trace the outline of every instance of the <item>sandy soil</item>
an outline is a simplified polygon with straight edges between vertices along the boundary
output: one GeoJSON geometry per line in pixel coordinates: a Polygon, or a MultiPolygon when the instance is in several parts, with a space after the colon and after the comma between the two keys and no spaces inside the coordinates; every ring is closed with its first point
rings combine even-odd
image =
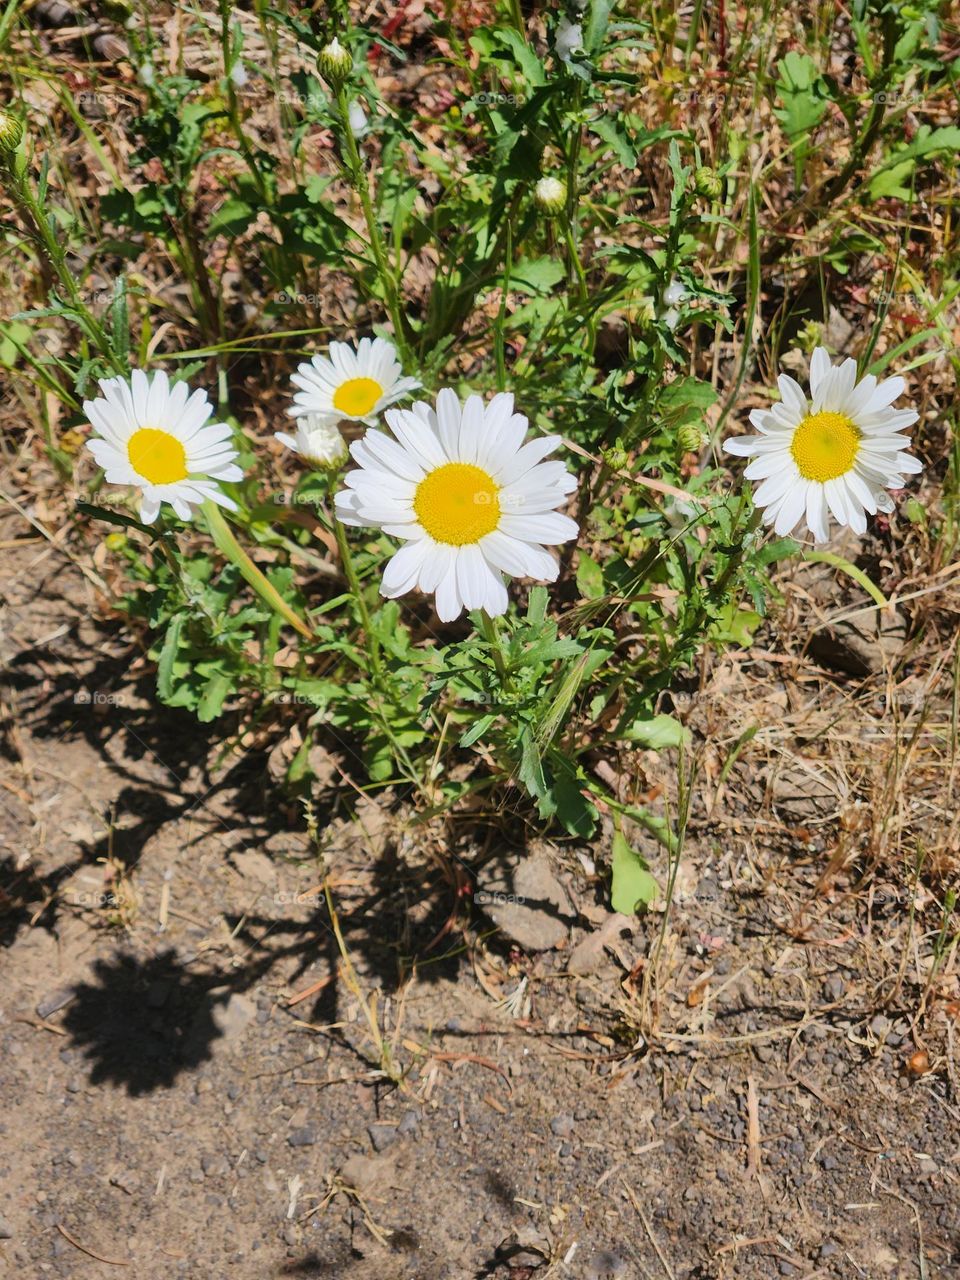
{"type": "MultiPolygon", "coordinates": [[[[637,1020],[639,978],[662,920],[610,921],[599,886],[570,845],[538,846],[571,905],[543,912],[562,925],[561,946],[529,954],[494,932],[472,900],[476,868],[492,851],[466,827],[420,826],[400,796],[373,801],[329,791],[316,812],[345,938],[362,987],[380,992],[377,1011],[404,1079],[385,1077],[338,955],[301,806],[273,787],[266,746],[246,749],[153,701],[151,670],[116,626],[94,622],[94,589],[60,550],[40,540],[4,553],[3,579],[4,750],[0,795],[0,934],[3,974],[0,1044],[0,1274],[19,1277],[342,1277],[346,1280],[528,1280],[530,1276],[683,1278],[960,1277],[957,1102],[951,1079],[952,1011],[924,1022],[930,1071],[915,1072],[917,987],[909,954],[901,967],[903,888],[878,875],[869,893],[815,895],[829,857],[830,815],[817,817],[815,793],[739,766],[696,807],[646,1037],[637,1020]]],[[[509,874],[517,861],[509,833],[493,850],[509,874]]]]}

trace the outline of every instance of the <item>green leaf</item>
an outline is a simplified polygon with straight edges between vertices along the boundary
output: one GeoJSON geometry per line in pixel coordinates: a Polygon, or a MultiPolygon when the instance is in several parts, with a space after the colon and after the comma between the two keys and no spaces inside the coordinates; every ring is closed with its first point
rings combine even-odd
{"type": "Polygon", "coordinates": [[[637,162],[636,153],[631,143],[628,135],[616,118],[608,115],[602,115],[589,122],[589,128],[593,133],[612,148],[620,164],[626,168],[633,169],[637,162]]]}
{"type": "Polygon", "coordinates": [[[527,292],[540,295],[549,293],[565,276],[565,266],[555,258],[544,256],[536,259],[521,261],[514,266],[510,275],[511,288],[515,288],[521,292],[525,286],[527,292]]]}
{"type": "Polygon", "coordinates": [[[157,687],[158,695],[165,703],[172,698],[174,691],[173,678],[174,666],[177,656],[184,623],[184,614],[178,614],[170,621],[164,640],[159,659],[157,673],[157,687]]]}
{"type": "Polygon", "coordinates": [[[791,51],[778,64],[779,77],[776,88],[783,106],[775,110],[775,114],[782,124],[787,135],[791,139],[800,134],[809,132],[821,121],[827,106],[821,74],[817,65],[809,55],[791,51]]]}
{"type": "Polygon", "coordinates": [[[153,538],[158,536],[156,530],[125,514],[85,502],[77,502],[75,509],[78,513],[94,518],[119,527],[135,529],[153,538]]]}
{"type": "Polygon", "coordinates": [[[602,567],[584,551],[580,551],[578,557],[578,564],[576,574],[577,587],[581,595],[586,599],[594,599],[602,597],[606,594],[602,567]]]}
{"type": "Polygon", "coordinates": [[[197,717],[201,722],[206,723],[212,721],[220,714],[225,700],[232,690],[233,683],[229,675],[221,672],[215,674],[208,682],[198,704],[197,717]]]}
{"type": "Polygon", "coordinates": [[[595,54],[600,48],[605,38],[610,19],[616,0],[592,0],[589,17],[584,34],[584,47],[589,54],[595,54]]]}
{"type": "Polygon", "coordinates": [[[461,737],[459,741],[459,747],[465,747],[470,746],[482,736],[486,731],[497,719],[497,714],[491,713],[480,717],[461,737]]]}
{"type": "Polygon", "coordinates": [[[620,831],[615,831],[612,844],[612,869],[611,904],[614,911],[626,915],[634,914],[639,908],[648,906],[655,898],[659,889],[658,881],[650,872],[644,859],[629,844],[620,831]]]}
{"type": "Polygon", "coordinates": [[[543,585],[536,585],[529,593],[527,616],[527,621],[534,624],[541,624],[545,617],[549,597],[547,590],[543,585]]]}
{"type": "Polygon", "coordinates": [[[541,759],[530,726],[524,726],[521,735],[521,759],[519,771],[519,777],[530,795],[535,798],[544,799],[549,795],[541,759]]]}
{"type": "Polygon", "coordinates": [[[593,835],[599,816],[598,810],[585,791],[585,780],[581,777],[580,771],[568,760],[556,752],[552,754],[551,765],[555,775],[552,790],[556,818],[570,834],[586,839],[593,835]]]}
{"type": "Polygon", "coordinates": [[[651,718],[635,720],[630,726],[618,734],[619,739],[636,743],[646,748],[658,751],[683,746],[689,741],[689,731],[672,716],[665,714],[658,714],[651,718]]]}
{"type": "Polygon", "coordinates": [[[257,210],[248,202],[234,195],[229,195],[217,209],[210,221],[208,229],[208,235],[224,234],[230,236],[237,236],[247,229],[257,216],[257,210]]]}

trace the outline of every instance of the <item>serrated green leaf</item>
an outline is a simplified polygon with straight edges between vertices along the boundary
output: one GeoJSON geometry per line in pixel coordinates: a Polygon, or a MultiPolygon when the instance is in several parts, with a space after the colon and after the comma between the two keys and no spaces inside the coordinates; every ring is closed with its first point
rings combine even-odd
{"type": "Polygon", "coordinates": [[[174,693],[173,677],[174,665],[179,649],[180,639],[185,619],[183,614],[178,614],[171,620],[166,633],[158,662],[157,677],[157,688],[159,697],[164,701],[169,701],[174,693]]]}
{"type": "Polygon", "coordinates": [[[221,712],[225,699],[231,692],[233,688],[233,682],[230,676],[222,672],[217,672],[208,681],[201,696],[197,710],[197,717],[202,723],[207,723],[217,718],[221,712]]]}

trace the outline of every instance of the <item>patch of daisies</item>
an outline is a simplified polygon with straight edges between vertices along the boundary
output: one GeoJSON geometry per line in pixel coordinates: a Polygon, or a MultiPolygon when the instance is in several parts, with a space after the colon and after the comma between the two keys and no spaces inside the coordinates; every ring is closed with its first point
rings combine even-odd
{"type": "MultiPolygon", "coordinates": [[[[578,526],[563,510],[577,484],[564,463],[549,457],[564,443],[559,436],[532,435],[510,392],[461,401],[451,389],[440,390],[433,405],[423,401],[396,407],[420,388],[418,380],[404,376],[394,345],[383,338],[363,338],[356,347],[336,341],[293,373],[292,432],[276,432],[276,439],[312,466],[335,472],[351,457],[357,466],[346,472],[335,498],[335,514],[342,524],[378,529],[401,544],[384,568],[380,591],[391,599],[418,590],[434,597],[439,619],[452,622],[466,609],[497,616],[507,611],[507,579],[556,580],[559,562],[548,549],[577,538],[578,526]],[[342,428],[351,422],[367,429],[348,446],[342,428]]],[[[921,469],[903,432],[918,420],[916,411],[891,407],[904,391],[903,378],[858,377],[854,359],[834,366],[824,348],[816,348],[810,362],[810,395],[789,375],[779,377],[780,401],[749,416],[758,434],[726,440],[726,452],[750,458],[744,476],[757,483],[755,499],[766,523],[785,536],[803,522],[817,543],[828,541],[830,518],[862,535],[867,515],[894,509],[890,495],[921,469]]],[[[94,432],[87,445],[109,482],[139,488],[141,520],[154,523],[164,501],[185,521],[207,500],[235,511],[237,507],[219,485],[243,479],[229,425],[209,421],[214,410],[205,392],[137,370],[129,377],[100,380],[102,396],[83,405],[94,432]]]]}

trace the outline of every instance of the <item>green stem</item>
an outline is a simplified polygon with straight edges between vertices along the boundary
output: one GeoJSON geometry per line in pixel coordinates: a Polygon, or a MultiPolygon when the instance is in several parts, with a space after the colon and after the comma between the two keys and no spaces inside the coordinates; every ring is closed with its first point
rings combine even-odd
{"type": "Polygon", "coordinates": [[[66,292],[83,328],[99,349],[101,355],[110,362],[117,372],[126,373],[126,366],[116,355],[106,331],[89,309],[83,299],[75,278],[66,261],[66,250],[55,234],[38,202],[26,172],[26,161],[21,157],[15,157],[10,165],[4,166],[9,188],[13,199],[35,240],[39,243],[46,258],[66,292]]]}
{"type": "Polygon", "coordinates": [[[380,657],[380,647],[372,626],[370,614],[353,561],[345,529],[339,520],[334,517],[334,531],[343,569],[348,585],[356,603],[369,648],[371,672],[378,684],[382,684],[382,667],[380,657]]]}
{"type": "Polygon", "coordinates": [[[370,248],[373,253],[384,294],[385,302],[393,324],[395,338],[402,360],[408,362],[410,354],[407,339],[405,318],[401,307],[397,279],[388,261],[385,244],[372,202],[369,183],[349,117],[349,105],[345,88],[342,84],[334,90],[342,127],[349,179],[360,200],[367,228],[370,248]]]}
{"type": "Polygon", "coordinates": [[[392,1081],[400,1078],[393,1061],[390,1047],[385,1040],[367,996],[363,990],[344,940],[330,889],[329,876],[324,875],[323,887],[328,914],[341,957],[344,978],[349,988],[363,1010],[376,1048],[380,1058],[380,1068],[392,1081]]]}
{"type": "Polygon", "coordinates": [[[505,336],[504,330],[511,274],[513,250],[512,219],[508,218],[504,266],[498,317],[494,335],[495,345],[495,356],[497,375],[497,387],[500,392],[506,389],[505,336]]]}
{"type": "Polygon", "coordinates": [[[845,573],[862,587],[881,608],[885,607],[890,603],[885,596],[863,571],[849,561],[831,552],[822,550],[810,550],[803,553],[803,559],[809,562],[827,564],[845,573]]]}
{"type": "Polygon", "coordinates": [[[245,580],[269,606],[308,640],[315,638],[312,630],[287,603],[241,547],[228,525],[218,505],[208,498],[202,508],[213,540],[218,549],[239,571],[245,580]]]}
{"type": "Polygon", "coordinates": [[[221,26],[221,40],[228,104],[228,114],[232,130],[237,140],[241,153],[254,181],[261,200],[266,207],[270,207],[273,203],[269,189],[259,165],[243,129],[236,89],[232,76],[229,21],[232,7],[226,0],[221,0],[220,6],[221,26]]]}
{"type": "Polygon", "coordinates": [[[490,617],[485,610],[480,610],[479,614],[482,632],[491,649],[495,665],[502,688],[506,688],[509,679],[507,666],[503,649],[503,640],[496,619],[490,617]]]}

